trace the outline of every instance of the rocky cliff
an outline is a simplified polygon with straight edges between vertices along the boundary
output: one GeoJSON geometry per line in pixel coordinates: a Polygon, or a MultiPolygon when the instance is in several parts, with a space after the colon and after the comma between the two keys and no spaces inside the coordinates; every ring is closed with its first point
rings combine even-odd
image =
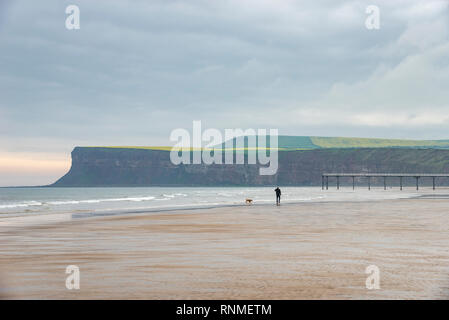
{"type": "MultiPolygon", "coordinates": [[[[417,173],[449,173],[449,150],[423,149],[381,148],[349,149],[322,149],[279,152],[279,168],[277,174],[272,176],[259,176],[259,165],[206,165],[202,164],[182,165],[172,165],[168,151],[124,148],[110,148],[76,147],[72,153],[72,165],[70,171],[52,185],[57,187],[86,186],[251,186],[274,185],[309,186],[321,184],[321,173],[326,172],[417,173]]],[[[439,184],[449,185],[448,179],[441,178],[439,184]]]]}

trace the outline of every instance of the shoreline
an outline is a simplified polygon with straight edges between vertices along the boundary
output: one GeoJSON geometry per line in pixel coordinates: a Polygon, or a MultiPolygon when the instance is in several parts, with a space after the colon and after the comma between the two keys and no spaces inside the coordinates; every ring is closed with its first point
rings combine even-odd
{"type": "MultiPolygon", "coordinates": [[[[71,220],[88,219],[98,217],[161,214],[170,212],[174,214],[183,212],[209,210],[223,208],[267,207],[275,206],[275,200],[259,200],[251,205],[247,205],[242,203],[210,203],[190,205],[189,204],[173,205],[133,209],[105,209],[77,211],[72,212],[68,211],[43,213],[41,212],[17,213],[4,213],[0,214],[0,231],[2,227],[14,227],[14,222],[23,227],[31,227],[34,225],[41,225],[49,223],[64,222],[71,220]]],[[[421,199],[425,200],[440,200],[449,199],[449,190],[442,189],[437,190],[425,189],[420,191],[422,194],[410,192],[414,190],[405,190],[399,195],[404,195],[404,197],[371,199],[321,199],[301,200],[297,201],[293,200],[281,202],[281,206],[291,206],[318,203],[316,204],[342,203],[364,203],[388,201],[421,199]]],[[[348,191],[352,192],[352,189],[343,187],[338,193],[348,191]]],[[[379,189],[375,191],[384,191],[379,189]]]]}
{"type": "MultiPolygon", "coordinates": [[[[193,188],[136,188],[142,190],[141,194],[135,193],[131,195],[128,191],[134,188],[114,188],[116,189],[125,189],[114,197],[113,193],[109,196],[99,195],[86,198],[83,188],[52,188],[56,190],[66,190],[71,189],[82,190],[84,193],[57,193],[55,199],[50,193],[40,193],[40,197],[31,198],[17,193],[5,194],[0,204],[0,218],[24,215],[59,213],[88,213],[115,211],[151,211],[185,209],[200,209],[204,207],[214,207],[237,206],[243,204],[246,197],[252,198],[257,205],[275,202],[275,197],[271,193],[271,188],[262,188],[258,187],[250,188],[243,187],[235,188],[193,188]],[[156,190],[171,192],[178,192],[175,196],[184,196],[187,201],[177,198],[174,202],[167,205],[159,205],[161,200],[169,200],[174,195],[157,194],[156,190]],[[220,197],[220,192],[226,192],[235,190],[242,190],[236,195],[220,197]],[[218,190],[218,196],[212,199],[210,198],[211,194],[209,190],[218,190]],[[206,193],[203,200],[201,193],[194,190],[202,190],[206,193]],[[98,202],[103,207],[94,207],[98,202]],[[92,206],[90,208],[86,207],[86,203],[92,206]],[[12,200],[7,200],[9,195],[12,200]],[[263,198],[259,197],[263,194],[263,198]]],[[[286,204],[310,202],[335,201],[360,201],[398,199],[403,198],[444,196],[449,194],[449,188],[440,188],[436,190],[429,188],[423,188],[418,191],[410,187],[400,191],[393,188],[384,189],[374,187],[370,190],[362,189],[353,189],[349,187],[343,187],[339,190],[323,190],[319,187],[282,187],[289,192],[286,196],[282,195],[282,203],[286,204]]],[[[36,190],[48,190],[48,188],[30,188],[36,190]]],[[[24,188],[5,188],[11,190],[24,188]]],[[[102,190],[108,190],[104,188],[95,188],[102,190]]]]}

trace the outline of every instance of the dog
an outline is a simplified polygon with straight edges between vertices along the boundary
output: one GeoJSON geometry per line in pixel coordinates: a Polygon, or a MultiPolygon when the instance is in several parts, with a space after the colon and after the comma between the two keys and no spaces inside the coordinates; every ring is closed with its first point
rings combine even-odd
{"type": "Polygon", "coordinates": [[[247,198],[245,201],[246,204],[251,205],[253,201],[252,199],[247,198]]]}

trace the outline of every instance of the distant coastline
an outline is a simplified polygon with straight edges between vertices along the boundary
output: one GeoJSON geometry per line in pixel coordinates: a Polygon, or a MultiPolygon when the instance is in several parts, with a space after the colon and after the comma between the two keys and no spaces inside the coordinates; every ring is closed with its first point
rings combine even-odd
{"type": "MultiPolygon", "coordinates": [[[[414,140],[365,139],[349,138],[328,138],[279,136],[279,168],[276,174],[271,176],[261,176],[258,172],[260,166],[256,164],[242,164],[229,165],[207,164],[175,165],[170,162],[170,152],[164,147],[76,147],[72,152],[72,165],[68,173],[49,187],[130,187],[163,186],[167,187],[180,186],[269,186],[275,185],[296,186],[320,186],[322,172],[411,173],[421,172],[436,173],[449,173],[449,140],[422,141],[414,140]]],[[[449,179],[439,179],[439,185],[449,185],[449,179]]],[[[380,179],[372,179],[373,186],[381,183],[380,179]]],[[[348,182],[342,179],[342,185],[348,182]]],[[[423,185],[429,184],[423,180],[423,185]]]]}

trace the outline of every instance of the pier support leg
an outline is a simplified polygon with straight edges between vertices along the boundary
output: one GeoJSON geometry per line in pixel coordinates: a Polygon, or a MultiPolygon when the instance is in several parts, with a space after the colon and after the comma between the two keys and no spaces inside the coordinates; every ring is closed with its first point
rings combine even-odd
{"type": "Polygon", "coordinates": [[[403,177],[400,177],[400,189],[402,192],[403,188],[403,177]]]}
{"type": "Polygon", "coordinates": [[[371,177],[368,177],[368,190],[371,190],[371,177]]]}
{"type": "Polygon", "coordinates": [[[337,190],[341,189],[340,188],[340,179],[339,178],[341,177],[337,176],[337,190]]]}
{"type": "Polygon", "coordinates": [[[432,177],[433,179],[433,190],[437,189],[436,188],[436,180],[435,182],[436,178],[437,177],[432,177]]]}
{"type": "Polygon", "coordinates": [[[352,178],[353,190],[355,189],[355,177],[353,176],[352,178]]]}
{"type": "Polygon", "coordinates": [[[388,189],[387,188],[386,181],[386,176],[384,176],[384,190],[388,189]]]}
{"type": "Polygon", "coordinates": [[[329,178],[330,177],[326,176],[326,190],[328,190],[329,182],[329,178]]]}
{"type": "Polygon", "coordinates": [[[324,175],[322,175],[322,190],[324,190],[324,175]]]}
{"type": "Polygon", "coordinates": [[[419,177],[416,177],[416,190],[419,190],[419,177]]]}

